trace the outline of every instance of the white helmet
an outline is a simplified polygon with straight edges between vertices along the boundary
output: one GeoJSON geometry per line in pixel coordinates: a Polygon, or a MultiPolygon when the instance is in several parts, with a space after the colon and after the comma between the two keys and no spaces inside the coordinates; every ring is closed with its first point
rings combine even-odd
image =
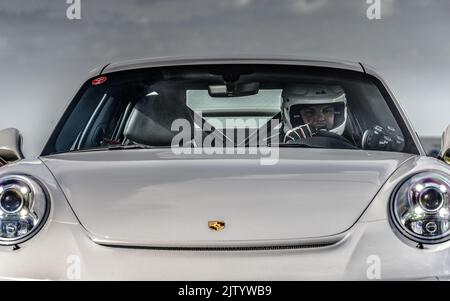
{"type": "Polygon", "coordinates": [[[281,110],[284,127],[284,132],[305,124],[300,113],[300,110],[312,105],[324,105],[326,104],[333,105],[334,109],[334,123],[331,129],[327,131],[340,135],[342,135],[345,129],[347,118],[347,102],[345,93],[342,87],[333,85],[305,84],[291,84],[283,89],[282,94],[282,99],[281,110]]]}

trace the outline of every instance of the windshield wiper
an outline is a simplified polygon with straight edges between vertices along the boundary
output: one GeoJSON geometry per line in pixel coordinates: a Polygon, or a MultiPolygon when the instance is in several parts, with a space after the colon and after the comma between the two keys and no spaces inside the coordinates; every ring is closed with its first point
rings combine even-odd
{"type": "Polygon", "coordinates": [[[116,144],[118,145],[109,145],[103,149],[112,150],[121,150],[138,149],[152,149],[156,148],[156,147],[144,145],[138,145],[134,144],[130,145],[116,144]]]}
{"type": "Polygon", "coordinates": [[[281,143],[279,144],[274,144],[270,146],[273,147],[277,147],[294,148],[321,148],[323,147],[312,146],[307,144],[299,143],[281,143]]]}
{"type": "MultiPolygon", "coordinates": [[[[124,145],[119,144],[115,145],[110,145],[99,147],[81,149],[68,151],[69,152],[62,152],[65,153],[69,153],[88,152],[104,151],[115,150],[120,150],[141,149],[146,149],[165,148],[163,147],[157,147],[142,145],[124,145]]],[[[59,153],[54,153],[57,154],[59,153]]]]}

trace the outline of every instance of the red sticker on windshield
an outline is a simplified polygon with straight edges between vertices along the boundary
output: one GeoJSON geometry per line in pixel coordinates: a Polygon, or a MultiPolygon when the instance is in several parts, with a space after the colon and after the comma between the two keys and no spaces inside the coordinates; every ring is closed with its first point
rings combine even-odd
{"type": "Polygon", "coordinates": [[[99,77],[95,79],[92,81],[92,85],[99,85],[107,81],[107,77],[103,76],[101,77],[99,77]]]}

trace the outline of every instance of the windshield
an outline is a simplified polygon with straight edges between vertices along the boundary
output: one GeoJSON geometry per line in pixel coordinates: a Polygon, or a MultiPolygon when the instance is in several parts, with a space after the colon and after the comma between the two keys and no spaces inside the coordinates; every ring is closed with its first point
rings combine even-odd
{"type": "Polygon", "coordinates": [[[358,149],[418,153],[416,146],[396,108],[382,84],[372,77],[359,72],[313,67],[300,67],[249,65],[215,65],[211,66],[193,66],[157,68],[119,72],[100,76],[87,81],[69,106],[46,146],[43,155],[73,151],[100,149],[143,147],[197,147],[201,146],[218,147],[278,146],[287,147],[305,147],[331,149],[358,149]]]}

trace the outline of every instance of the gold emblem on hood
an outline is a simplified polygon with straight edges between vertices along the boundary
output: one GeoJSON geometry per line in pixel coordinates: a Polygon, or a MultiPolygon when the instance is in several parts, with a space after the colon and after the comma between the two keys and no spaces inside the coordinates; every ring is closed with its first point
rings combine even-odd
{"type": "Polygon", "coordinates": [[[225,222],[223,221],[208,221],[208,227],[213,230],[216,231],[220,231],[224,229],[225,227],[225,222]]]}

